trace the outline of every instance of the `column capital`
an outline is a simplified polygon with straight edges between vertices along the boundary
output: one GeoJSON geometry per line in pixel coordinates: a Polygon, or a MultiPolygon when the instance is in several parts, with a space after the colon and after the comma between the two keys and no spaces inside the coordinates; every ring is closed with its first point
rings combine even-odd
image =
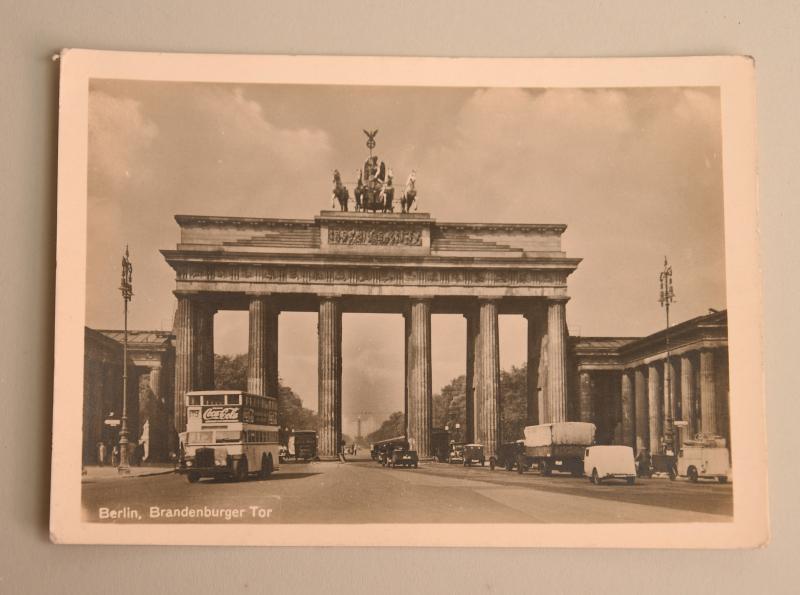
{"type": "Polygon", "coordinates": [[[434,299],[433,298],[432,296],[420,295],[410,295],[406,298],[411,302],[430,302],[434,299]]]}
{"type": "Polygon", "coordinates": [[[344,294],[336,293],[318,293],[317,296],[320,301],[325,300],[336,300],[342,298],[344,294]]]}
{"type": "Polygon", "coordinates": [[[497,296],[484,296],[479,295],[477,298],[478,304],[491,303],[495,303],[500,302],[501,298],[497,296]]]}
{"type": "Polygon", "coordinates": [[[201,292],[196,290],[173,290],[173,295],[177,298],[195,298],[200,296],[201,292]]]}
{"type": "Polygon", "coordinates": [[[561,303],[565,304],[572,298],[569,296],[549,296],[546,298],[549,304],[561,304],[561,303]]]}

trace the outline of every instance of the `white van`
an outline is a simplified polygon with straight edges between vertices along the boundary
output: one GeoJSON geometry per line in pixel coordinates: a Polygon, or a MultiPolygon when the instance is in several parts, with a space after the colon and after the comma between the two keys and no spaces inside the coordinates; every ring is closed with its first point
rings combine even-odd
{"type": "Polygon", "coordinates": [[[707,478],[716,479],[720,483],[727,483],[730,472],[728,449],[723,447],[699,445],[685,443],[679,452],[675,469],[670,476],[673,480],[676,473],[680,477],[688,477],[690,481],[697,482],[698,478],[707,478]]]}
{"type": "Polygon", "coordinates": [[[586,448],[584,454],[584,473],[594,485],[599,485],[602,480],[611,478],[618,479],[625,479],[630,486],[635,483],[636,471],[632,447],[613,445],[599,445],[586,448]]]}

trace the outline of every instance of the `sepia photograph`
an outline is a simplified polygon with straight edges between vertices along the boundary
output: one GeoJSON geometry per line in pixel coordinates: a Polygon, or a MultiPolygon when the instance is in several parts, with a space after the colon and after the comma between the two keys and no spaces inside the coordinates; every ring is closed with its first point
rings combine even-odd
{"type": "Polygon", "coordinates": [[[69,50],[62,53],[55,390],[51,531],[55,542],[313,545],[434,545],[640,547],[753,547],[767,540],[766,483],[758,274],[752,63],[744,58],[593,60],[481,60],[157,55],[69,50]]]}

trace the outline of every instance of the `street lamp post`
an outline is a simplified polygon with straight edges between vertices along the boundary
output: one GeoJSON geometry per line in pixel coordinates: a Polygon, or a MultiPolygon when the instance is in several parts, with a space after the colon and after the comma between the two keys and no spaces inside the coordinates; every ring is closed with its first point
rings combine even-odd
{"type": "Polygon", "coordinates": [[[119,444],[119,451],[120,456],[118,470],[118,474],[130,474],[128,449],[129,443],[128,435],[127,394],[128,375],[127,371],[128,331],[127,326],[128,308],[128,304],[131,300],[133,294],[132,287],[132,265],[129,258],[129,254],[127,244],[125,254],[122,260],[121,291],[124,303],[124,324],[123,347],[123,407],[122,411],[119,444]]]}
{"type": "Polygon", "coordinates": [[[666,393],[664,401],[666,406],[665,417],[665,431],[664,435],[665,443],[671,446],[674,452],[675,448],[673,410],[674,404],[672,401],[670,351],[670,338],[669,336],[670,324],[669,314],[670,306],[675,300],[672,278],[672,268],[668,263],[666,256],[664,257],[664,268],[659,276],[660,282],[660,296],[659,300],[661,307],[665,309],[666,321],[665,339],[666,355],[666,362],[664,368],[666,393]]]}

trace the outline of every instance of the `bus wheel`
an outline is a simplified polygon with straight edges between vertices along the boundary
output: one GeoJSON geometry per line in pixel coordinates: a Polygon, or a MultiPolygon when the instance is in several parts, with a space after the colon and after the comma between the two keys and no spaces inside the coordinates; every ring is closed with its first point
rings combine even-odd
{"type": "Polygon", "coordinates": [[[693,466],[688,469],[687,474],[689,478],[690,481],[696,483],[698,480],[698,474],[697,469],[693,466]]]}
{"type": "Polygon", "coordinates": [[[187,475],[187,479],[189,483],[196,483],[199,479],[200,478],[198,473],[196,472],[189,472],[187,475]]]}
{"type": "Polygon", "coordinates": [[[495,457],[490,457],[489,462],[490,470],[494,470],[496,465],[496,461],[495,457]]]}
{"type": "Polygon", "coordinates": [[[239,482],[244,481],[247,479],[249,472],[247,460],[245,457],[239,460],[236,468],[235,477],[235,481],[239,482]]]}
{"type": "Polygon", "coordinates": [[[596,468],[592,470],[591,478],[591,482],[595,485],[600,485],[601,481],[597,471],[596,468]]]}

